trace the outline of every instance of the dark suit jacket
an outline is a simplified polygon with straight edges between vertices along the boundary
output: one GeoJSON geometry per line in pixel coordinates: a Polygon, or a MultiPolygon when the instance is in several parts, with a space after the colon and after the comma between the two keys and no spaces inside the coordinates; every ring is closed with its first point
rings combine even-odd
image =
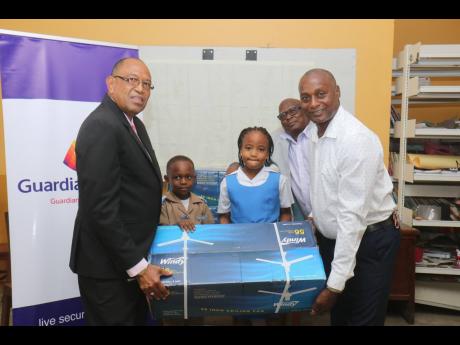
{"type": "Polygon", "coordinates": [[[71,250],[70,267],[73,272],[83,276],[95,278],[128,278],[126,271],[137,264],[142,258],[146,258],[158,224],[161,208],[162,177],[159,167],[145,127],[136,116],[134,120],[138,134],[144,145],[139,142],[124,114],[106,94],[103,101],[84,121],[79,131],[76,142],[77,171],[79,191],[79,206],[75,224],[71,250]]]}

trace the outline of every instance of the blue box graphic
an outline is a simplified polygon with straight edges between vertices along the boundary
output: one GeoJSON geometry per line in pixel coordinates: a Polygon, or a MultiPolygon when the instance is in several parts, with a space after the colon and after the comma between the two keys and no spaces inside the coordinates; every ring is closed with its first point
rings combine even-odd
{"type": "Polygon", "coordinates": [[[170,296],[164,301],[152,301],[152,308],[155,318],[187,318],[196,316],[245,315],[281,313],[311,309],[313,302],[325,285],[326,279],[322,262],[310,224],[303,222],[250,224],[215,224],[197,225],[195,232],[190,233],[182,232],[178,226],[159,226],[150,250],[149,261],[153,264],[169,269],[173,272],[173,277],[165,277],[161,280],[170,289],[170,296]]]}

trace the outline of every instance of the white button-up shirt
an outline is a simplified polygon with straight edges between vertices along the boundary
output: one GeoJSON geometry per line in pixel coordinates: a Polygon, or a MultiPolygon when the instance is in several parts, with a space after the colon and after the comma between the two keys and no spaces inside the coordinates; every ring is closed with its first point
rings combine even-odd
{"type": "Polygon", "coordinates": [[[309,151],[312,211],[314,220],[319,230],[325,237],[336,240],[334,257],[327,285],[340,291],[344,289],[345,282],[352,277],[356,262],[356,253],[367,225],[377,223],[386,219],[391,215],[396,206],[392,198],[393,185],[383,162],[383,150],[378,137],[355,117],[340,106],[336,114],[329,124],[323,136],[318,138],[316,124],[311,133],[311,143],[309,151]]]}
{"type": "Polygon", "coordinates": [[[285,132],[280,134],[281,138],[289,142],[289,147],[288,151],[290,175],[291,179],[291,187],[294,195],[301,209],[303,215],[306,217],[310,214],[311,210],[310,191],[310,178],[308,172],[309,165],[308,160],[308,147],[310,140],[310,132],[313,127],[313,123],[311,121],[308,126],[299,134],[296,142],[290,135],[285,132]]]}

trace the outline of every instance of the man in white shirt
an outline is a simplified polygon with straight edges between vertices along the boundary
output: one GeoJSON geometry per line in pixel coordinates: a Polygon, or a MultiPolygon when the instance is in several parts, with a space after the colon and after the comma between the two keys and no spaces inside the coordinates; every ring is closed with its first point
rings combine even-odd
{"type": "Polygon", "coordinates": [[[321,69],[314,69],[305,73],[298,84],[302,110],[314,124],[311,134],[311,141],[308,153],[310,168],[312,214],[317,231],[318,244],[328,278],[326,287],[318,296],[312,307],[312,315],[319,314],[331,309],[331,325],[383,325],[384,321],[396,254],[399,247],[400,234],[395,225],[394,216],[395,204],[391,196],[393,187],[391,180],[383,163],[383,151],[378,137],[355,117],[340,106],[340,90],[333,75],[329,71],[321,69]]]}
{"type": "Polygon", "coordinates": [[[278,118],[281,122],[282,128],[273,133],[274,149],[272,159],[278,166],[282,174],[290,179],[292,191],[295,199],[295,203],[293,209],[295,219],[307,219],[311,211],[310,192],[308,169],[307,150],[309,139],[310,122],[308,118],[304,113],[300,111],[300,102],[298,99],[288,98],[282,101],[279,106],[279,113],[278,118]]]}

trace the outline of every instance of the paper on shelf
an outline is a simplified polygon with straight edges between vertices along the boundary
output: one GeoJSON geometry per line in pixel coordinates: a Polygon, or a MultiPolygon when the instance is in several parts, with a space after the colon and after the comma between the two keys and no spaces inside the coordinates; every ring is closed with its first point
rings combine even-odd
{"type": "Polygon", "coordinates": [[[460,161],[460,156],[444,155],[438,155],[416,154],[407,154],[408,163],[413,164],[416,168],[429,169],[443,169],[458,168],[460,161]]]}

